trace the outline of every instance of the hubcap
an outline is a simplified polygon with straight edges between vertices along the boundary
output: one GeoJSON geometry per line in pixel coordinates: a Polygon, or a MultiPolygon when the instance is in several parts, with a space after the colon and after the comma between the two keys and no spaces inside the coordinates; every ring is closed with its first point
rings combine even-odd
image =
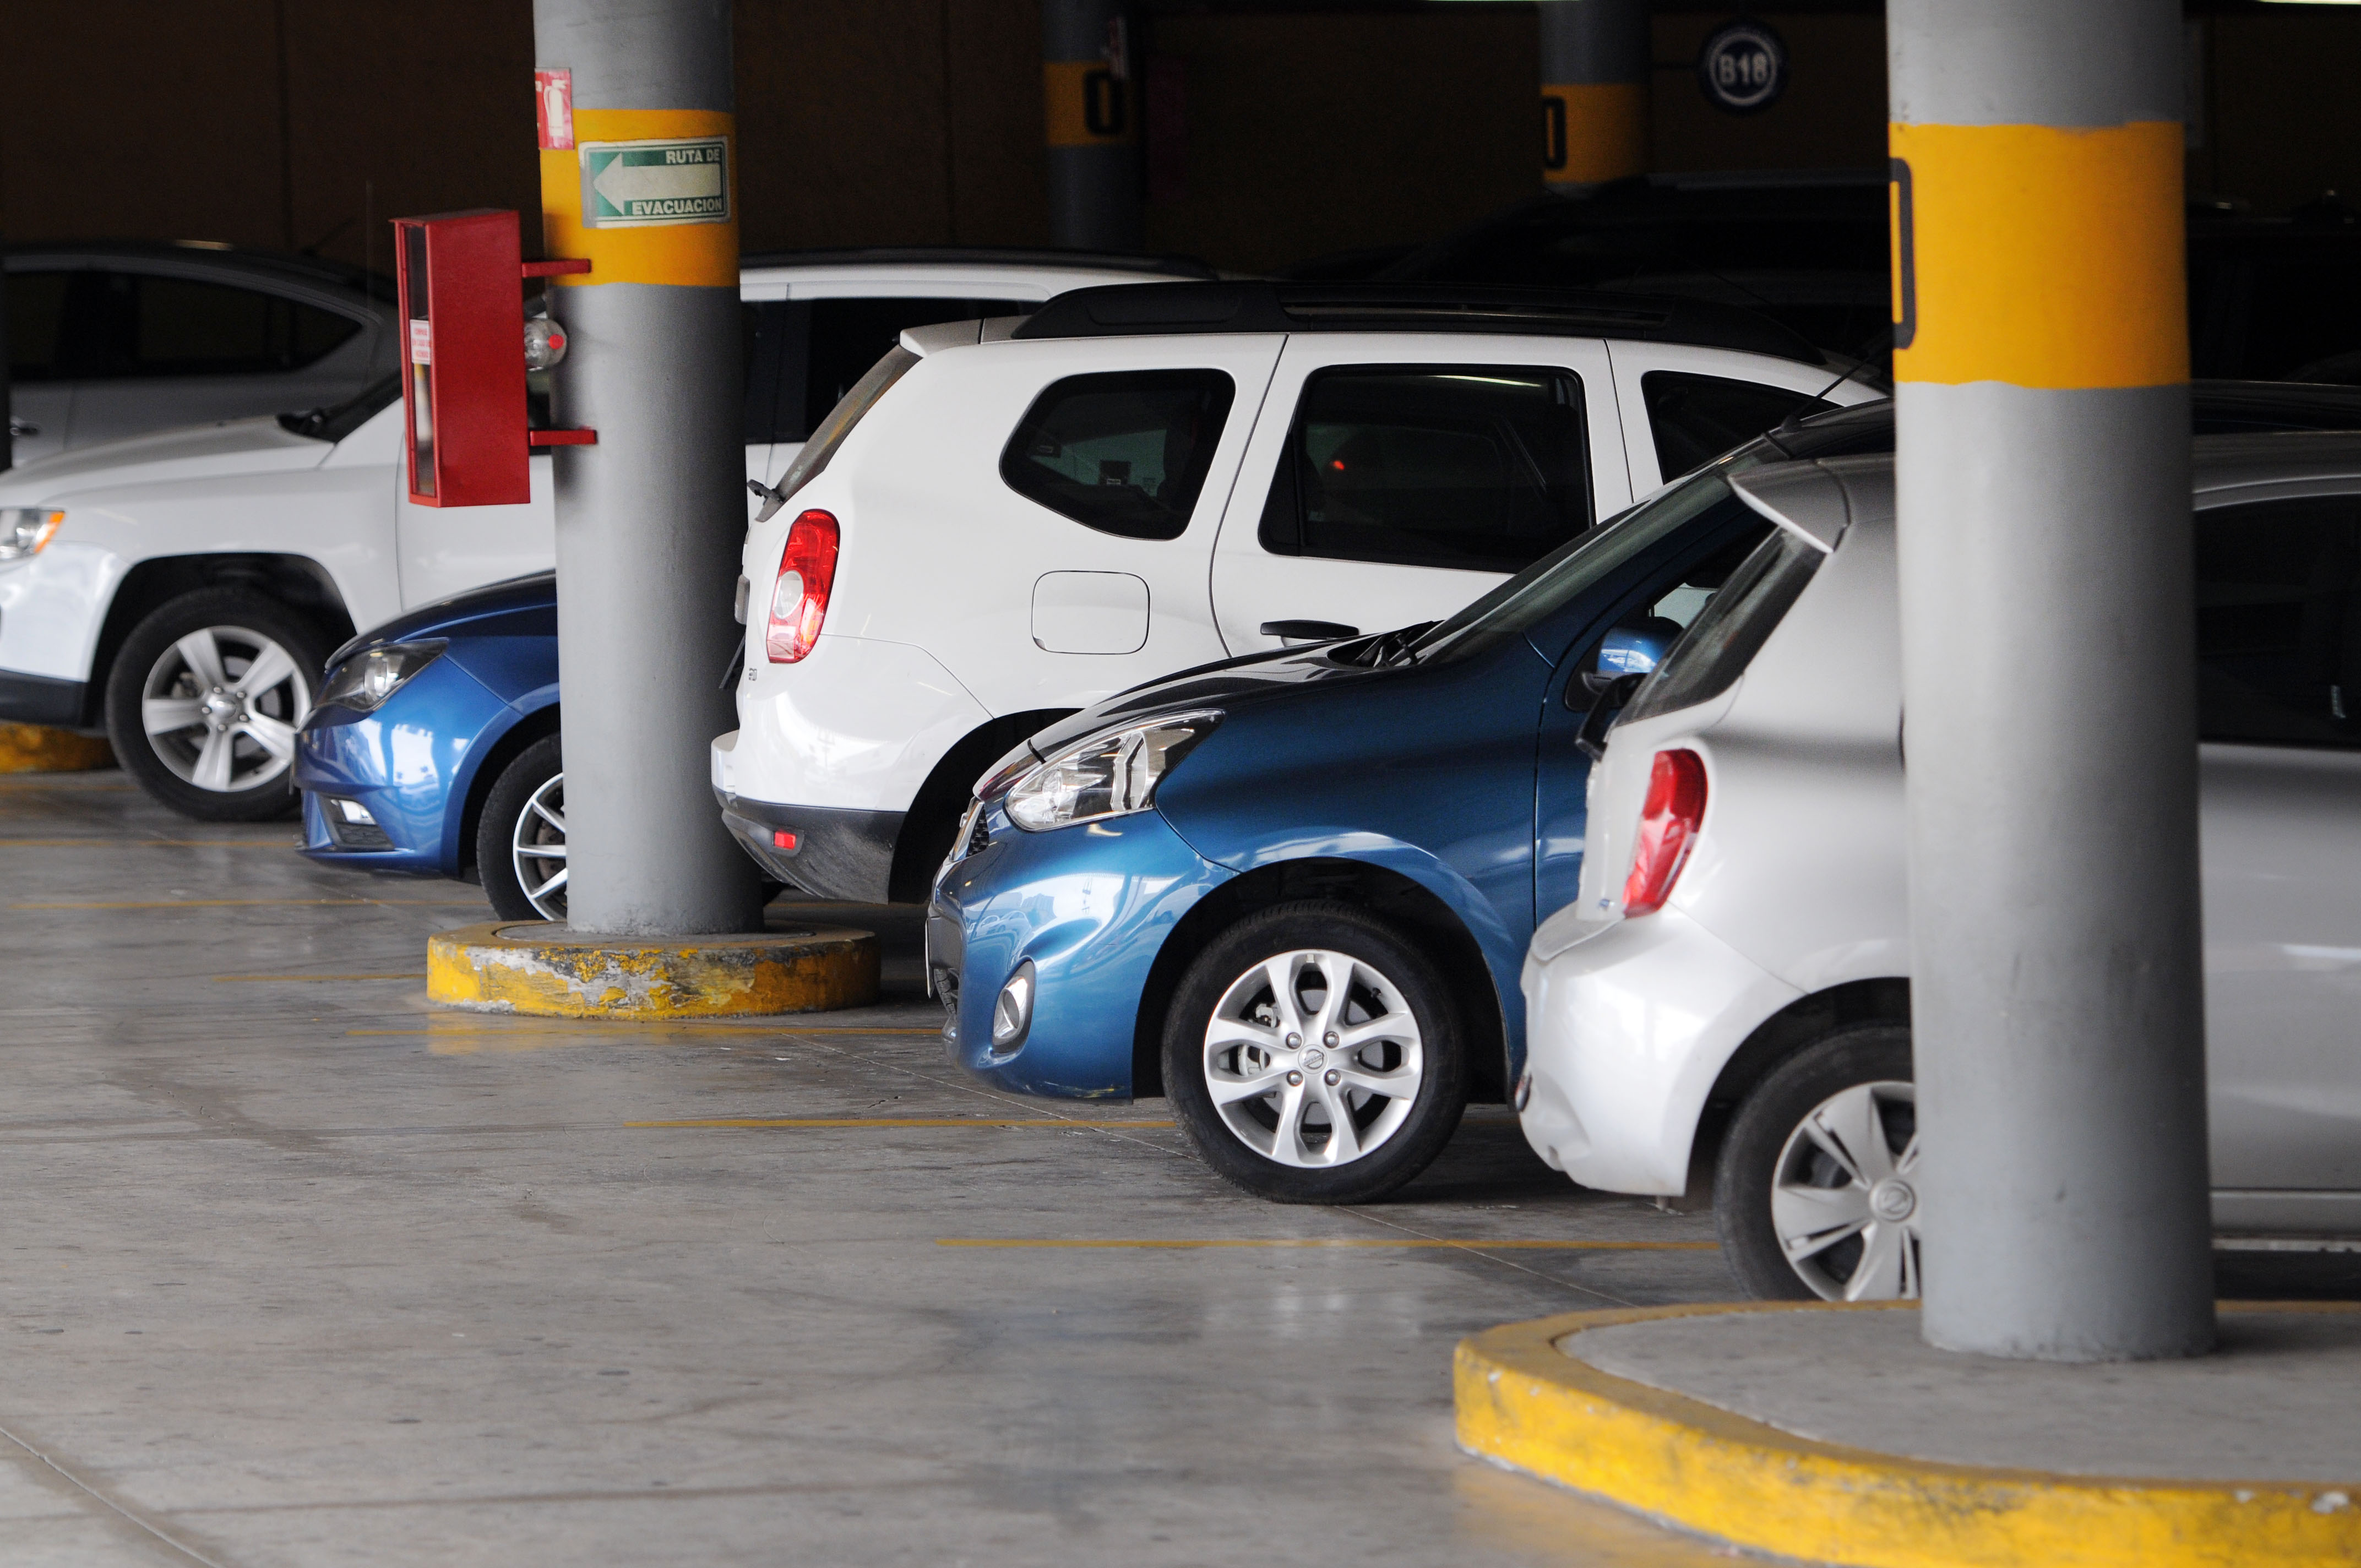
{"type": "Polygon", "coordinates": [[[554,774],[530,796],[512,832],[512,862],[520,887],[534,909],[545,919],[561,922],[566,918],[567,848],[564,805],[564,773],[554,774]]]}
{"type": "Polygon", "coordinates": [[[213,793],[239,793],[269,784],[287,772],[292,762],[296,731],[312,702],[307,674],[291,653],[275,641],[244,627],[218,626],[190,632],[158,657],[143,682],[141,721],[150,750],[179,779],[213,793]]]}
{"type": "Polygon", "coordinates": [[[1422,1036],[1400,990],[1389,978],[1362,960],[1329,950],[1296,950],[1270,957],[1234,980],[1215,1007],[1205,1034],[1202,1065],[1213,1104],[1231,1134],[1259,1156],[1290,1167],[1331,1168],[1355,1162],[1386,1144],[1406,1122],[1424,1075],[1422,1036]]]}
{"type": "Polygon", "coordinates": [[[1915,1124],[1915,1090],[1909,1081],[1880,1080],[1846,1089],[1816,1106],[1790,1135],[1777,1159],[1771,1196],[1773,1224],[1784,1255],[1799,1277],[1822,1299],[1847,1300],[1915,1299],[1919,1293],[1919,1231],[1914,1179],[1919,1152],[1915,1124]]]}

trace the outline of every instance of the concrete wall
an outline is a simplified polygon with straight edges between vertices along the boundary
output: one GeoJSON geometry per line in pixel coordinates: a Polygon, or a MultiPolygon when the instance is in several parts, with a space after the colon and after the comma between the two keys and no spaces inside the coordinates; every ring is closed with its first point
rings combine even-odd
{"type": "MultiPolygon", "coordinates": [[[[16,240],[111,236],[218,239],[363,258],[363,220],[472,205],[533,204],[530,0],[11,0],[0,126],[0,232],[16,240]]],[[[1337,249],[1421,240],[1539,189],[1535,17],[1521,5],[1386,5],[1360,11],[1230,4],[1162,8],[1143,30],[1150,73],[1148,240],[1233,267],[1265,267],[1337,249]]],[[[1040,127],[1038,0],[736,0],[746,248],[903,242],[1043,243],[1048,233],[1040,127]]],[[[2207,15],[2198,24],[2205,113],[2190,182],[2277,212],[2330,187],[2361,195],[2361,100],[2342,79],[2361,50],[2361,10],[2290,8],[2207,15]]],[[[1663,169],[1872,165],[1883,158],[1883,16],[1873,5],[1764,11],[1794,56],[1788,95],[1765,114],[1732,118],[1706,104],[1688,67],[1700,38],[1735,11],[1659,7],[1653,159],[1663,169]]]]}

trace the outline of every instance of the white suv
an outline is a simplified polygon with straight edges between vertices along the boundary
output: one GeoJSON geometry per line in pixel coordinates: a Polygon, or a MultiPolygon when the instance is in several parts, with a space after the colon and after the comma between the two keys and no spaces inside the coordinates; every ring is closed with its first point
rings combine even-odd
{"type": "MultiPolygon", "coordinates": [[[[409,505],[399,479],[401,422],[396,381],[387,378],[335,409],[237,420],[86,446],[0,475],[0,721],[108,728],[124,765],[162,802],[198,818],[258,819],[292,811],[291,734],[312,700],[324,657],[343,641],[406,609],[473,587],[550,567],[555,554],[549,455],[532,458],[533,500],[524,506],[437,509],[409,505]]],[[[763,481],[792,461],[811,427],[906,327],[1033,307],[1066,289],[1180,276],[1192,264],[1045,252],[905,250],[749,258],[743,270],[747,477],[763,481]]]]}
{"type": "Polygon", "coordinates": [[[774,490],[774,517],[751,531],[744,557],[749,626],[736,730],[714,741],[711,776],[729,827],[766,871],[822,897],[921,899],[981,772],[1035,730],[1117,691],[1202,663],[1439,619],[1660,482],[1793,415],[1878,395],[1784,328],[1740,310],[1687,302],[1507,289],[1229,282],[1076,291],[1031,317],[913,330],[844,402],[774,490]]]}
{"type": "MultiPolygon", "coordinates": [[[[1916,1294],[1917,1250],[1899,639],[1891,457],[1864,455],[1697,478],[1701,504],[1763,516],[1766,539],[1705,607],[1618,720],[1589,783],[1588,842],[1576,900],[1539,927],[1524,970],[1529,1058],[1516,1098],[1526,1136],[1545,1160],[1588,1188],[1677,1195],[1708,1159],[1724,1255],[1754,1295],[1862,1299],[1916,1294]]],[[[2361,439],[2346,433],[2204,436],[2195,443],[2197,632],[2206,1024],[2214,1219],[2224,1233],[2361,1234],[2361,1050],[2356,1050],[2356,976],[2361,976],[2361,704],[2345,696],[2361,686],[2361,439]]]]}

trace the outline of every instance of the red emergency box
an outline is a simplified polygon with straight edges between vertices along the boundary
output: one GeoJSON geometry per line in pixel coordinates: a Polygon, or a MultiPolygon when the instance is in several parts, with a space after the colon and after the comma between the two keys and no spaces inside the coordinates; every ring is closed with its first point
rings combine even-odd
{"type": "Polygon", "coordinates": [[[534,445],[579,444],[596,441],[590,431],[527,431],[526,368],[521,278],[590,270],[585,261],[522,262],[517,213],[482,210],[395,220],[401,309],[404,319],[405,474],[411,500],[437,507],[521,504],[530,500],[529,454],[534,445]]]}

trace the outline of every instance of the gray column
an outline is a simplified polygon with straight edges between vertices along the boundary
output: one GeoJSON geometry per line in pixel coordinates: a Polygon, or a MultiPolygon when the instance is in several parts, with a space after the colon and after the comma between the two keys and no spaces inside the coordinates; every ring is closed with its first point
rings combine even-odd
{"type": "Polygon", "coordinates": [[[1118,0],[1043,0],[1045,124],[1051,236],[1056,246],[1103,250],[1136,250],[1142,243],[1139,136],[1145,82],[1137,68],[1138,53],[1126,6],[1118,0]]]}
{"type": "MultiPolygon", "coordinates": [[[[551,291],[571,344],[553,379],[558,424],[596,429],[598,444],[555,454],[559,646],[565,721],[570,925],[600,935],[694,935],[760,928],[757,872],[720,825],[708,784],[708,743],[736,722],[719,679],[742,635],[730,609],[744,530],[741,380],[734,214],[726,235],[661,226],[563,231],[566,203],[580,212],[575,154],[544,152],[544,197],[555,255],[590,255],[593,273],[551,291]],[[701,269],[673,265],[683,246],[705,247],[701,269]]],[[[698,126],[677,113],[734,111],[729,0],[534,0],[537,66],[571,70],[577,140],[644,140],[698,126]],[[674,120],[601,119],[617,110],[673,112],[674,120]]]]}
{"type": "Polygon", "coordinates": [[[1543,0],[1539,7],[1540,71],[1543,120],[1543,178],[1549,189],[1569,191],[1645,172],[1653,49],[1648,0],[1543,0]]]}
{"type": "Polygon", "coordinates": [[[2213,1342],[2197,821],[2192,576],[2180,140],[2180,7],[2171,0],[1888,0],[1893,149],[1909,197],[1897,355],[1901,579],[1926,1339],[1939,1347],[2019,1358],[2093,1361],[2199,1354],[2213,1342]]]}

